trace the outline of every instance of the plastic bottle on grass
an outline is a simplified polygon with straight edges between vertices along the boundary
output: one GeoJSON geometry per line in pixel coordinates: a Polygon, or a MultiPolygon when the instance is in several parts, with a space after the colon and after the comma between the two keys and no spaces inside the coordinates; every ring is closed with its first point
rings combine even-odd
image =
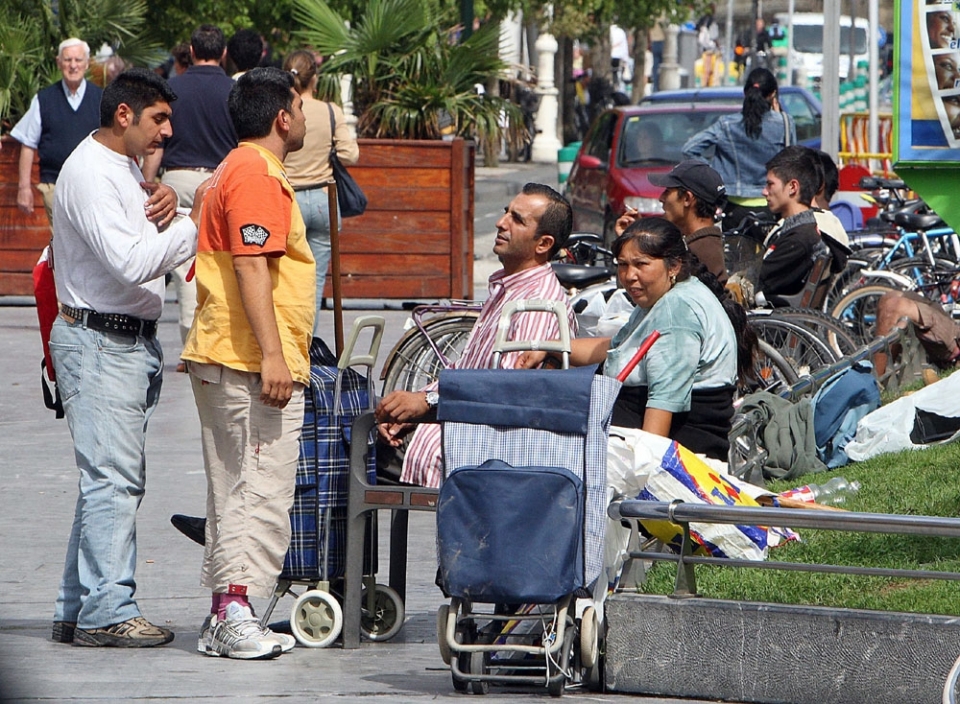
{"type": "Polygon", "coordinates": [[[815,484],[810,484],[794,489],[782,492],[781,496],[808,502],[815,502],[821,504],[834,505],[843,503],[851,496],[857,493],[861,486],[859,481],[849,481],[841,476],[836,476],[821,485],[815,484]]]}

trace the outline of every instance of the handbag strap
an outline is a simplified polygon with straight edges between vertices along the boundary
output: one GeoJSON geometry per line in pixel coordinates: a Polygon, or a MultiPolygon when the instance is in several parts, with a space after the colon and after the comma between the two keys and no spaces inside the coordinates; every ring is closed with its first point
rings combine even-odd
{"type": "Polygon", "coordinates": [[[791,142],[790,135],[788,119],[786,112],[781,108],[781,115],[784,127],[784,139],[785,147],[791,146],[791,142]]]}

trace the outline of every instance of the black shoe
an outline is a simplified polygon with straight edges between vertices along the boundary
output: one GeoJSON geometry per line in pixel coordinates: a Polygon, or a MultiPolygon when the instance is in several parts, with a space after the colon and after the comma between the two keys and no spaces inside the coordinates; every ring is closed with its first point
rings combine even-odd
{"type": "Polygon", "coordinates": [[[198,517],[175,514],[171,518],[171,523],[184,535],[200,545],[205,545],[205,535],[206,517],[198,517]]]}
{"type": "Polygon", "coordinates": [[[52,629],[52,641],[59,643],[73,643],[77,622],[54,621],[52,629]]]}

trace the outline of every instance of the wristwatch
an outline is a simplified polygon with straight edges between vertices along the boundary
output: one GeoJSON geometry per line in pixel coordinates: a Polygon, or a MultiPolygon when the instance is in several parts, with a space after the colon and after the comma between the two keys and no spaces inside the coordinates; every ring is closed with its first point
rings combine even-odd
{"type": "Polygon", "coordinates": [[[429,409],[433,409],[437,407],[439,402],[439,395],[438,391],[426,391],[425,394],[425,399],[429,409]]]}

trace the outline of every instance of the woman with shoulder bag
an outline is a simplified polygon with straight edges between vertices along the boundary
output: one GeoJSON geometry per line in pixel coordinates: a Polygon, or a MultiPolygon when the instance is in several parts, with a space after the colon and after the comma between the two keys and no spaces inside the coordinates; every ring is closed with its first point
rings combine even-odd
{"type": "Polygon", "coordinates": [[[330,225],[327,185],[334,180],[330,159],[331,150],[335,147],[336,156],[345,164],[355,164],[359,157],[358,143],[350,134],[343,111],[338,105],[317,100],[315,96],[318,81],[317,58],[312,51],[299,50],[289,54],[284,63],[284,69],[293,74],[296,89],[302,96],[307,128],[302,149],[289,153],[284,161],[284,168],[295,193],[306,227],[306,236],[316,262],[316,308],[318,313],[314,331],[319,323],[325,280],[331,252],[330,225]],[[335,131],[331,131],[330,108],[334,115],[335,131]]]}
{"type": "MultiPolygon", "coordinates": [[[[721,227],[726,231],[736,227],[748,213],[770,212],[763,194],[767,174],[766,163],[784,148],[796,144],[796,129],[792,119],[780,106],[778,99],[778,84],[774,75],[766,68],[756,68],[749,73],[744,84],[744,100],[741,113],[721,116],[714,124],[691,137],[684,145],[682,151],[684,157],[706,161],[719,173],[726,188],[728,202],[721,227]]],[[[759,240],[763,240],[763,233],[757,233],[759,240]]]]}

